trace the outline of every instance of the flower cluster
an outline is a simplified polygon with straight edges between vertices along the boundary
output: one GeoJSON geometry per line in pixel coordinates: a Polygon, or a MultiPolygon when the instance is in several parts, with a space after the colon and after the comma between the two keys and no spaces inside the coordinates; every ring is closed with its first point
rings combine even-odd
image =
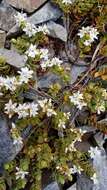
{"type": "Polygon", "coordinates": [[[9,119],[10,118],[15,114],[18,114],[18,117],[19,119],[29,117],[27,116],[31,117],[35,117],[38,113],[38,105],[35,103],[34,102],[30,103],[26,103],[17,105],[17,103],[13,103],[11,99],[10,99],[8,103],[6,104],[5,105],[5,113],[9,115],[9,119]]]}
{"type": "Polygon", "coordinates": [[[63,61],[56,57],[54,57],[54,58],[46,60],[47,59],[44,59],[40,62],[42,63],[40,64],[42,69],[45,70],[47,70],[45,69],[51,67],[56,66],[61,67],[61,65],[63,62],[63,61]]]}
{"type": "Polygon", "coordinates": [[[42,112],[47,114],[48,117],[51,117],[52,115],[56,115],[58,114],[54,111],[51,99],[49,99],[49,100],[45,98],[44,100],[39,100],[38,103],[41,108],[42,108],[42,112]]]}
{"type": "Polygon", "coordinates": [[[88,105],[84,102],[84,99],[83,94],[78,91],[79,92],[74,93],[73,95],[69,97],[71,102],[72,103],[76,106],[78,106],[76,107],[80,110],[82,110],[83,107],[88,105]]]}
{"type": "Polygon", "coordinates": [[[38,49],[36,45],[31,44],[29,48],[25,53],[28,57],[32,58],[36,58],[34,57],[38,56],[42,59],[48,59],[48,55],[49,57],[48,53],[48,49],[41,49],[43,48],[39,49],[38,49]]]}
{"type": "Polygon", "coordinates": [[[37,26],[37,27],[33,24],[27,21],[28,20],[27,15],[28,14],[22,13],[17,13],[19,14],[15,15],[16,24],[20,27],[22,28],[22,29],[28,37],[36,36],[34,35],[37,33],[42,32],[44,34],[48,34],[49,32],[49,31],[46,25],[41,26],[37,26]]]}
{"type": "Polygon", "coordinates": [[[86,46],[90,46],[94,41],[94,40],[98,39],[98,35],[99,33],[96,28],[95,28],[91,26],[86,26],[88,27],[81,27],[83,28],[79,30],[78,36],[83,39],[83,44],[86,46]]]}
{"type": "Polygon", "coordinates": [[[20,71],[18,71],[18,74],[21,74],[16,77],[12,76],[14,77],[7,77],[9,76],[5,77],[7,78],[0,76],[0,90],[2,91],[3,88],[5,88],[5,90],[9,90],[13,92],[14,90],[15,92],[16,88],[20,86],[25,83],[25,84],[28,83],[29,79],[31,79],[33,74],[33,71],[28,69],[29,68],[25,67],[23,69],[22,67],[20,71]]]}
{"type": "Polygon", "coordinates": [[[25,13],[19,13],[18,11],[17,15],[14,16],[15,18],[16,23],[19,27],[27,21],[27,14],[25,13]]]}
{"type": "Polygon", "coordinates": [[[39,49],[36,45],[31,44],[29,48],[25,53],[26,54],[28,58],[30,58],[35,59],[33,58],[39,57],[41,62],[40,61],[40,65],[42,69],[43,70],[47,70],[45,69],[51,67],[56,66],[60,67],[63,62],[63,61],[56,57],[55,57],[51,59],[49,53],[48,49],[44,48],[39,49]]]}
{"type": "Polygon", "coordinates": [[[8,103],[6,104],[5,105],[5,113],[9,115],[9,119],[10,118],[15,114],[17,114],[19,119],[29,117],[34,117],[38,114],[39,108],[39,106],[41,110],[42,108],[42,112],[47,114],[48,117],[51,117],[52,115],[56,115],[58,114],[54,111],[53,106],[51,100],[51,99],[38,100],[38,104],[34,102],[30,103],[26,103],[22,104],[13,103],[11,99],[10,99],[8,103]]]}

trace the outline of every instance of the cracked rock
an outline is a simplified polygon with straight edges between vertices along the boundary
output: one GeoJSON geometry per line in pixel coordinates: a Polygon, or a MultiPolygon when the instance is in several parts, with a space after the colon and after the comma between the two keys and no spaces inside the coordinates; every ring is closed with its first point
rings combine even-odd
{"type": "Polygon", "coordinates": [[[39,8],[42,4],[46,2],[46,0],[5,0],[6,3],[9,4],[14,7],[18,9],[23,9],[27,11],[28,12],[32,12],[39,8]]]}

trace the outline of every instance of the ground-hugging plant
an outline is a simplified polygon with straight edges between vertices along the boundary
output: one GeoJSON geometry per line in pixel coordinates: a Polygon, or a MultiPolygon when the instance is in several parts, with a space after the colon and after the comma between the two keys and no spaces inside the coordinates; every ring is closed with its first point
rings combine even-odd
{"type": "MultiPolygon", "coordinates": [[[[86,58],[84,57],[89,55],[88,63],[89,67],[86,72],[72,86],[70,83],[70,68],[63,63],[59,56],[52,56],[48,47],[49,40],[48,37],[49,32],[46,25],[36,26],[28,22],[27,15],[24,13],[20,13],[15,16],[17,25],[22,29],[23,33],[21,36],[16,39],[12,39],[13,44],[21,54],[25,54],[26,65],[18,71],[13,70],[10,75],[9,65],[7,70],[6,60],[1,57],[0,60],[1,68],[4,72],[0,77],[0,108],[7,118],[11,123],[10,132],[14,146],[23,145],[24,148],[14,160],[4,165],[6,171],[6,175],[0,179],[0,189],[6,190],[5,181],[9,185],[12,190],[26,189],[28,184],[30,190],[41,190],[41,179],[43,170],[47,168],[51,170],[53,178],[63,185],[66,180],[72,180],[72,174],[84,172],[88,176],[97,184],[97,177],[94,169],[89,161],[90,157],[93,158],[93,156],[98,149],[97,148],[93,149],[91,148],[89,152],[80,152],[75,146],[76,142],[82,141],[82,137],[86,131],[79,129],[75,124],[76,114],[85,110],[89,112],[90,117],[85,122],[93,124],[97,127],[97,122],[99,115],[106,112],[107,108],[107,97],[106,86],[103,80],[98,81],[101,74],[98,74],[98,70],[101,64],[100,60],[104,61],[105,53],[102,57],[102,53],[99,49],[104,47],[107,40],[106,35],[101,27],[99,27],[99,19],[104,18],[104,13],[99,9],[103,8],[103,1],[92,0],[82,1],[82,7],[80,0],[75,1],[69,0],[62,0],[58,1],[54,0],[54,2],[58,3],[65,13],[65,18],[70,17],[71,12],[69,11],[74,10],[72,14],[73,14],[74,21],[78,18],[73,32],[75,32],[75,42],[79,49],[79,57],[86,58]],[[57,82],[49,87],[46,92],[37,88],[37,77],[49,73],[53,73],[58,76],[61,82],[57,82]],[[38,94],[38,98],[31,100],[24,98],[23,94],[32,90],[38,94]],[[32,129],[26,142],[24,142],[21,133],[31,124],[32,129]],[[89,14],[89,9],[93,9],[93,15],[89,14]],[[98,17],[95,23],[95,16],[96,12],[98,17]],[[87,21],[84,21],[84,15],[87,16],[87,21]],[[6,176],[10,176],[8,181],[6,180],[6,176]],[[96,6],[100,4],[100,8],[96,6]],[[92,121],[92,116],[94,117],[92,121]]],[[[106,126],[103,130],[100,125],[101,131],[107,132],[106,126]]],[[[103,22],[105,25],[105,18],[103,22]]]]}

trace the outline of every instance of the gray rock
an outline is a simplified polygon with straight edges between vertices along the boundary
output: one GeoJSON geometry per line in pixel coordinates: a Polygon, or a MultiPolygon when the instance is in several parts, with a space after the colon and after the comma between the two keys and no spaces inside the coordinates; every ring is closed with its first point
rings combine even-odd
{"type": "Polygon", "coordinates": [[[93,185],[93,190],[106,190],[107,188],[107,156],[103,148],[100,149],[100,154],[95,153],[95,155],[93,159],[93,166],[95,169],[97,177],[97,181],[98,180],[96,184],[93,185]]]}
{"type": "Polygon", "coordinates": [[[58,24],[54,23],[56,22],[51,21],[47,23],[47,26],[49,31],[49,35],[55,38],[61,39],[62,41],[66,42],[67,40],[67,31],[62,25],[58,24]]]}
{"type": "Polygon", "coordinates": [[[97,177],[97,182],[95,185],[92,180],[91,180],[86,176],[83,174],[79,175],[77,179],[77,190],[106,190],[107,188],[107,156],[103,148],[99,149],[100,153],[98,154],[99,153],[95,153],[95,155],[93,159],[93,168],[95,169],[97,177]]]}
{"type": "Polygon", "coordinates": [[[6,58],[7,63],[17,68],[20,68],[25,66],[25,62],[26,62],[23,55],[21,55],[15,51],[11,50],[4,49],[0,49],[0,55],[6,58]]]}
{"type": "Polygon", "coordinates": [[[85,71],[86,71],[87,67],[83,66],[79,66],[73,65],[71,71],[71,84],[73,84],[81,74],[85,71]]]}
{"type": "Polygon", "coordinates": [[[66,190],[76,190],[76,184],[72,185],[69,189],[66,190]]]}
{"type": "Polygon", "coordinates": [[[89,142],[87,141],[83,141],[81,142],[76,142],[75,145],[76,149],[77,149],[82,152],[87,152],[90,148],[91,146],[89,142]]]}
{"type": "MultiPolygon", "coordinates": [[[[4,164],[14,159],[21,150],[23,148],[23,144],[19,144],[15,145],[14,146],[13,141],[11,137],[7,121],[4,117],[5,116],[1,116],[0,114],[0,168],[1,167],[0,170],[2,168],[1,166],[4,164]]],[[[27,128],[23,131],[21,137],[22,135],[23,140],[28,138],[28,137],[32,130],[32,126],[27,126],[29,127],[25,127],[27,128]]]]}
{"type": "Polygon", "coordinates": [[[18,12],[11,7],[11,6],[4,4],[1,3],[0,6],[0,29],[4,30],[5,31],[9,31],[15,24],[15,22],[14,15],[18,12]]]}
{"type": "Polygon", "coordinates": [[[62,14],[62,13],[59,8],[52,4],[52,3],[49,2],[47,3],[40,9],[31,16],[28,18],[28,21],[36,25],[37,24],[39,24],[50,21],[51,20],[57,20],[62,14]]]}
{"type": "Polygon", "coordinates": [[[93,183],[88,177],[83,174],[82,174],[78,176],[77,183],[77,190],[93,190],[93,183]]]}
{"type": "Polygon", "coordinates": [[[0,48],[4,48],[6,37],[6,32],[2,30],[0,30],[0,48]]]}
{"type": "Polygon", "coordinates": [[[37,9],[44,3],[47,1],[45,0],[4,0],[5,2],[11,5],[16,8],[21,9],[23,9],[27,11],[28,12],[32,12],[37,9]]]}
{"type": "MultiPolygon", "coordinates": [[[[49,2],[47,3],[39,10],[32,15],[33,16],[28,17],[28,21],[31,23],[35,24],[36,25],[40,24],[45,23],[52,20],[53,21],[58,19],[62,14],[61,10],[57,7],[51,3],[49,2]]],[[[50,30],[52,34],[50,34],[54,37],[58,36],[59,38],[58,30],[62,29],[62,27],[61,27],[57,25],[57,29],[55,31],[55,23],[53,27],[53,24],[50,24],[50,29],[48,30],[50,30]]],[[[10,29],[8,33],[7,32],[7,37],[11,37],[10,36],[20,32],[20,30],[18,26],[16,25],[15,25],[11,28],[10,29]]],[[[65,35],[61,37],[61,40],[65,40],[66,38],[66,34],[63,34],[66,33],[63,27],[63,32],[62,34],[65,35]]]]}
{"type": "Polygon", "coordinates": [[[54,83],[59,81],[59,77],[54,74],[50,73],[48,73],[43,76],[39,78],[38,79],[38,87],[41,88],[49,88],[50,85],[54,84],[54,83]]]}
{"type": "Polygon", "coordinates": [[[12,38],[21,32],[22,32],[18,25],[15,24],[7,33],[7,38],[9,37],[13,37],[12,38]]]}
{"type": "MultiPolygon", "coordinates": [[[[96,134],[96,128],[95,128],[91,126],[86,125],[78,127],[83,131],[86,131],[84,135],[83,134],[83,139],[86,140],[88,140],[92,135],[96,134]]],[[[83,116],[84,115],[80,116],[83,117],[83,116]]]]}
{"type": "Polygon", "coordinates": [[[102,148],[105,141],[104,134],[100,132],[99,132],[95,134],[94,137],[99,147],[102,148]]]}
{"type": "Polygon", "coordinates": [[[50,184],[45,188],[42,190],[60,190],[57,183],[55,182],[53,182],[50,184]]]}
{"type": "Polygon", "coordinates": [[[14,153],[12,139],[11,139],[9,134],[9,130],[6,120],[2,117],[0,115],[0,165],[9,161],[12,159],[12,156],[14,153]]]}

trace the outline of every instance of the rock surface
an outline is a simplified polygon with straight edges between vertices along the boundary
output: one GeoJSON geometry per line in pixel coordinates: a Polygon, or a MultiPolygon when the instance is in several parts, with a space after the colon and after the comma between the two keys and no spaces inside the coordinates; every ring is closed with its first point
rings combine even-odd
{"type": "MultiPolygon", "coordinates": [[[[49,25],[48,26],[50,32],[50,36],[59,38],[59,36],[61,40],[66,41],[66,31],[64,27],[60,25],[53,22],[46,23],[49,21],[54,21],[58,19],[58,18],[62,16],[62,14],[61,10],[50,2],[48,2],[36,12],[30,16],[28,17],[28,21],[31,23],[36,25],[45,23],[49,25]],[[61,32],[61,36],[59,35],[59,31],[61,32]]],[[[20,32],[19,27],[16,25],[12,27],[7,34],[7,36],[10,36],[20,32]]]]}
{"type": "Polygon", "coordinates": [[[15,24],[15,22],[14,15],[18,12],[10,6],[5,4],[2,4],[1,2],[0,7],[0,29],[1,29],[5,31],[9,31],[15,24]]]}
{"type": "Polygon", "coordinates": [[[85,176],[85,175],[82,174],[78,176],[77,183],[77,190],[93,190],[93,183],[90,179],[85,176]]]}
{"type": "Polygon", "coordinates": [[[67,41],[67,31],[62,25],[58,24],[54,23],[56,22],[51,21],[47,23],[47,25],[49,32],[49,36],[51,36],[55,38],[57,38],[65,42],[67,41]]]}
{"type": "Polygon", "coordinates": [[[59,8],[52,4],[52,3],[49,2],[45,4],[41,9],[36,12],[31,16],[30,16],[28,20],[30,20],[28,21],[34,24],[39,24],[50,21],[50,20],[54,20],[53,21],[58,19],[62,14],[62,13],[59,8]]]}
{"type": "Polygon", "coordinates": [[[5,0],[5,2],[13,6],[14,7],[19,9],[23,9],[27,11],[28,12],[32,12],[37,9],[44,3],[47,1],[45,0],[5,0]]]}
{"type": "Polygon", "coordinates": [[[12,139],[10,138],[8,126],[6,121],[1,115],[0,117],[0,165],[1,165],[6,162],[7,162],[12,159],[12,156],[14,152],[13,147],[12,139]]]}
{"type": "Polygon", "coordinates": [[[60,190],[57,183],[55,182],[54,182],[50,184],[45,188],[43,189],[45,190],[60,190]]]}
{"type": "Polygon", "coordinates": [[[71,84],[73,84],[81,74],[85,71],[86,71],[87,67],[83,66],[82,67],[74,65],[72,66],[71,75],[71,84]]]}
{"type": "MultiPolygon", "coordinates": [[[[0,167],[5,163],[10,161],[14,159],[19,152],[20,152],[23,147],[23,144],[19,144],[15,145],[14,146],[13,141],[11,137],[7,121],[4,116],[1,116],[0,114],[0,167]]],[[[22,135],[21,135],[23,139],[26,139],[29,135],[32,129],[31,125],[30,127],[29,125],[22,133],[22,135]]]]}
{"type": "Polygon", "coordinates": [[[6,58],[7,63],[17,68],[20,68],[25,66],[25,60],[23,55],[21,55],[15,51],[11,50],[3,49],[4,48],[0,49],[0,55],[6,58]]]}
{"type": "Polygon", "coordinates": [[[39,88],[50,88],[48,87],[56,82],[58,82],[59,78],[59,77],[54,74],[50,73],[45,74],[47,75],[41,76],[38,80],[38,84],[39,88]]]}

